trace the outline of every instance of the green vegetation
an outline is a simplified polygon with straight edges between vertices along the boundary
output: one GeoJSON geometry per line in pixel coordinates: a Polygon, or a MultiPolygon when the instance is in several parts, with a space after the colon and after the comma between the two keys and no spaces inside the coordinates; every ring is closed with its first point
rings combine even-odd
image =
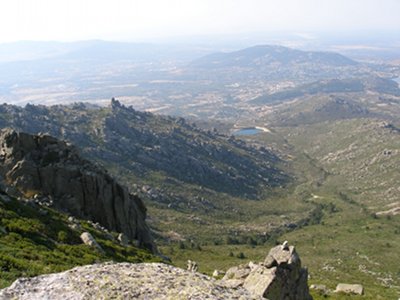
{"type": "Polygon", "coordinates": [[[260,146],[267,145],[280,151],[280,155],[288,162],[286,166],[296,179],[296,183],[279,191],[270,200],[262,200],[253,205],[254,210],[242,206],[241,213],[249,209],[249,217],[245,220],[238,215],[233,216],[229,225],[224,221],[220,221],[228,227],[238,229],[245,222],[246,231],[232,231],[230,235],[225,235],[223,224],[212,232],[208,231],[209,236],[218,237],[216,243],[206,239],[204,244],[201,242],[206,231],[204,227],[197,227],[189,222],[176,227],[177,231],[185,238],[196,239],[201,245],[202,251],[195,251],[189,248],[178,249],[173,242],[161,248],[179,266],[184,267],[187,259],[194,259],[198,263],[200,271],[211,275],[214,269],[226,270],[232,266],[252,261],[262,261],[271,247],[277,243],[286,240],[295,245],[304,265],[308,267],[310,275],[309,284],[322,284],[332,291],[339,282],[363,284],[365,291],[365,296],[349,296],[336,294],[322,295],[312,290],[313,299],[397,299],[400,294],[400,269],[398,263],[398,250],[400,246],[400,215],[384,214],[381,213],[400,205],[395,189],[400,179],[398,171],[399,159],[398,152],[400,148],[398,132],[381,121],[374,119],[348,119],[291,127],[274,127],[272,132],[242,138],[260,146]],[[264,240],[258,239],[261,225],[276,221],[278,216],[293,209],[293,214],[299,216],[300,210],[294,208],[308,207],[307,213],[294,223],[298,226],[290,230],[281,222],[281,230],[273,231],[270,227],[264,240]],[[195,233],[186,235],[185,226],[189,226],[195,233]],[[246,256],[244,260],[237,257],[242,252],[246,256]]]}
{"type": "MultiPolygon", "coordinates": [[[[323,284],[333,291],[339,282],[354,283],[359,283],[365,286],[365,294],[361,299],[395,299],[400,291],[398,287],[400,283],[399,277],[400,269],[397,263],[398,255],[397,250],[400,246],[400,216],[374,218],[362,210],[356,205],[347,203],[339,198],[330,198],[322,196],[317,200],[311,199],[327,207],[323,211],[323,216],[320,223],[303,227],[279,236],[279,241],[287,240],[296,247],[301,257],[303,265],[308,267],[310,274],[309,284],[323,284]]],[[[174,243],[161,247],[162,252],[172,258],[173,263],[185,269],[187,259],[196,260],[199,266],[199,270],[209,275],[216,269],[225,270],[232,266],[254,261],[262,261],[268,252],[278,241],[270,240],[261,245],[221,243],[217,245],[206,243],[201,245],[201,251],[187,247],[180,248],[174,243]],[[241,260],[241,252],[246,257],[241,260]]],[[[360,299],[355,296],[350,297],[331,294],[328,299],[360,299]]],[[[314,299],[324,299],[325,297],[313,292],[314,299]]],[[[188,242],[180,242],[184,245],[188,242]]]]}
{"type": "Polygon", "coordinates": [[[117,242],[107,239],[104,233],[94,229],[86,221],[81,221],[82,230],[90,232],[105,251],[104,255],[82,243],[79,236],[81,231],[71,229],[68,225],[67,216],[51,209],[37,206],[10,198],[5,195],[0,195],[0,288],[4,288],[20,277],[28,277],[46,273],[58,272],[72,268],[76,266],[107,261],[126,261],[130,262],[161,261],[145,250],[132,247],[122,247],[117,242]]]}

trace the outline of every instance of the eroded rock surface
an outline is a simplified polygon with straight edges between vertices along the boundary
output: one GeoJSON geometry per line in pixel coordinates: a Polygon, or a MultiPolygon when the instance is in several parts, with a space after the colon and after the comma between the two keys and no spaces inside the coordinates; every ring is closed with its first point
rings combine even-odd
{"type": "Polygon", "coordinates": [[[140,245],[156,252],[147,224],[145,223],[146,209],[141,199],[130,194],[127,189],[118,183],[102,168],[81,157],[76,148],[48,135],[32,135],[24,133],[20,133],[10,129],[0,130],[0,176],[6,184],[26,197],[30,197],[37,193],[51,199],[50,203],[56,208],[67,212],[74,216],[84,219],[89,219],[99,223],[108,229],[123,233],[130,239],[138,240],[140,245]]]}
{"type": "Polygon", "coordinates": [[[244,288],[232,289],[219,286],[214,279],[204,275],[159,263],[144,263],[138,264],[120,263],[118,264],[99,264],[80,267],[61,273],[40,276],[28,279],[24,278],[16,280],[9,288],[0,291],[0,299],[34,300],[39,299],[67,299],[71,300],[92,299],[197,299],[239,299],[243,300],[252,299],[262,299],[258,297],[253,297],[244,288]]]}

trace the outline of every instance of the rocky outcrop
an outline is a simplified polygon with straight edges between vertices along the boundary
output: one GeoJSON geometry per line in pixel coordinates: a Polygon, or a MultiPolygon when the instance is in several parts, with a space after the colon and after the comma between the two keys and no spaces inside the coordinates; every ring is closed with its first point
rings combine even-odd
{"type": "Polygon", "coordinates": [[[94,248],[101,253],[104,253],[104,251],[94,238],[89,232],[83,232],[80,236],[81,239],[83,243],[89,246],[94,248]]]}
{"type": "Polygon", "coordinates": [[[138,264],[121,263],[117,264],[99,264],[80,267],[61,273],[40,276],[32,278],[23,278],[16,281],[8,288],[0,291],[0,299],[34,300],[39,299],[68,299],[72,300],[89,299],[199,299],[262,299],[258,297],[253,297],[244,288],[232,289],[219,286],[213,278],[194,272],[188,271],[164,264],[158,263],[144,263],[138,264]]]}
{"type": "Polygon", "coordinates": [[[19,133],[10,129],[5,129],[0,132],[0,175],[5,183],[14,191],[28,198],[38,194],[51,199],[50,203],[56,208],[67,212],[74,216],[96,222],[111,230],[124,233],[129,239],[137,240],[139,245],[156,252],[148,227],[145,222],[146,214],[146,209],[141,199],[136,196],[129,194],[128,190],[119,184],[102,168],[80,157],[77,149],[64,142],[45,134],[34,135],[19,133]]]}
{"type": "Polygon", "coordinates": [[[293,246],[289,246],[286,241],[284,244],[275,247],[271,249],[264,262],[257,264],[250,262],[249,264],[243,265],[229,269],[221,281],[221,284],[228,287],[243,287],[250,292],[253,297],[260,296],[272,300],[277,300],[281,299],[290,300],[307,300],[313,298],[310,296],[307,282],[308,276],[307,269],[301,267],[301,262],[299,257],[293,246]]]}
{"type": "Polygon", "coordinates": [[[335,293],[341,293],[350,294],[363,295],[364,291],[363,286],[359,284],[351,284],[339,283],[336,288],[335,293]]]}

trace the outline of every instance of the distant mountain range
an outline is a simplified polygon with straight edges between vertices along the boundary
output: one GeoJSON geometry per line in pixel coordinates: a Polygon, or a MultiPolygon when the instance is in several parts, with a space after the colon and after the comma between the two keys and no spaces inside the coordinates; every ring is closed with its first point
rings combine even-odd
{"type": "Polygon", "coordinates": [[[211,51],[200,47],[182,45],[176,46],[168,44],[159,44],[109,41],[97,40],[87,40],[76,42],[50,42],[23,41],[12,43],[0,44],[0,63],[23,61],[48,60],[58,61],[67,60],[85,60],[109,62],[111,61],[130,60],[137,62],[147,62],[174,59],[178,59],[184,61],[189,61],[210,52],[211,51]]]}
{"type": "Polygon", "coordinates": [[[398,70],[395,66],[384,64],[369,64],[357,62],[338,53],[307,51],[272,45],[261,45],[229,52],[213,52],[215,48],[181,45],[126,43],[99,41],[83,41],[74,43],[36,42],[24,42],[0,45],[0,93],[1,101],[14,104],[68,104],[84,101],[104,106],[111,97],[118,97],[124,104],[131,105],[139,110],[147,110],[168,115],[189,116],[201,119],[210,118],[231,122],[252,115],[255,107],[298,97],[306,93],[324,93],[353,91],[363,89],[357,80],[369,78],[378,83],[373,90],[388,90],[393,88],[387,79],[396,77],[398,70]]]}

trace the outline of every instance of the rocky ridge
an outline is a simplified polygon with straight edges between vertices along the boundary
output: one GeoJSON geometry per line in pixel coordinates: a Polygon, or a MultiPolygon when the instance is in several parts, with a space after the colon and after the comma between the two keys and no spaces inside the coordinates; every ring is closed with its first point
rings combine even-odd
{"type": "Polygon", "coordinates": [[[138,240],[138,245],[155,252],[157,251],[151,237],[150,231],[145,221],[146,215],[146,209],[142,201],[139,197],[129,194],[128,190],[115,181],[103,168],[88,161],[80,156],[76,148],[53,137],[44,134],[34,135],[20,133],[10,129],[0,130],[0,174],[4,184],[8,187],[7,191],[17,196],[29,198],[38,198],[43,197],[47,199],[46,204],[80,218],[94,221],[99,223],[108,229],[126,234],[130,239],[138,240]]]}
{"type": "MultiPolygon", "coordinates": [[[[277,166],[279,158],[267,149],[256,149],[247,145],[242,141],[210,131],[204,131],[183,119],[156,115],[150,113],[137,111],[113,99],[109,107],[90,107],[84,104],[78,104],[71,106],[41,106],[27,105],[23,108],[10,105],[0,105],[0,127],[8,127],[33,134],[44,132],[79,146],[84,156],[102,163],[116,176],[126,184],[154,185],[154,177],[161,180],[161,185],[175,189],[182,184],[201,186],[210,190],[248,198],[256,198],[261,189],[274,187],[286,184],[289,178],[277,166]]],[[[170,203],[183,202],[163,192],[163,197],[156,202],[170,203]]],[[[200,202],[197,206],[204,206],[200,202]]]]}

